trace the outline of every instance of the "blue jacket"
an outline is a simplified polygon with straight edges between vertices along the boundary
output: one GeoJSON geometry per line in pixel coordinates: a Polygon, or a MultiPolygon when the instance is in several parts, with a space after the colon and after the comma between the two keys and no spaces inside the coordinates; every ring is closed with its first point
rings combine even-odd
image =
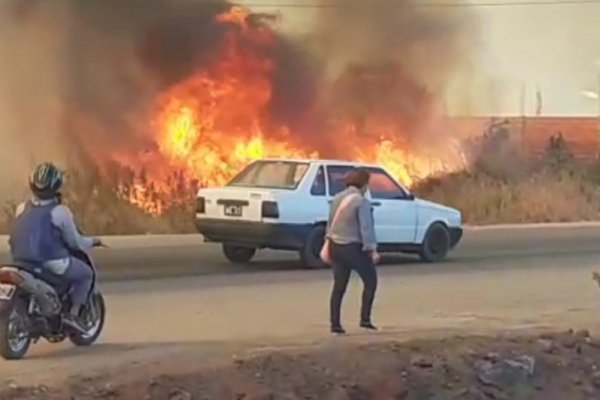
{"type": "Polygon", "coordinates": [[[94,239],[80,235],[74,221],[73,216],[69,209],[55,200],[44,200],[33,199],[20,205],[17,209],[15,222],[9,238],[9,244],[13,261],[41,265],[48,268],[57,274],[63,274],[69,266],[70,258],[70,249],[86,251],[94,245],[94,239]]]}

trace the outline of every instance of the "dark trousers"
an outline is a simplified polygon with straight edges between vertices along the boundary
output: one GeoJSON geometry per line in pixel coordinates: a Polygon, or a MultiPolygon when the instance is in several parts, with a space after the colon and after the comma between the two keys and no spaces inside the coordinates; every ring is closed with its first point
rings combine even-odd
{"type": "Polygon", "coordinates": [[[369,253],[362,251],[362,244],[354,243],[341,245],[330,242],[330,250],[332,261],[332,265],[334,280],[330,301],[330,322],[332,327],[341,327],[341,306],[343,298],[347,288],[350,276],[352,270],[356,271],[359,275],[363,283],[363,288],[361,312],[360,317],[362,323],[366,323],[371,322],[371,313],[378,281],[376,268],[369,253]]]}

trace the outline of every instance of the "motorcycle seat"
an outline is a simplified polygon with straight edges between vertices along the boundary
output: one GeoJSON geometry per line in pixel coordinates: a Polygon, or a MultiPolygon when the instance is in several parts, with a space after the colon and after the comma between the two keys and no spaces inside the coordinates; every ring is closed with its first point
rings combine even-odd
{"type": "Polygon", "coordinates": [[[44,268],[36,266],[12,265],[14,267],[34,275],[33,276],[37,279],[41,280],[53,287],[57,292],[61,292],[67,290],[65,287],[67,283],[62,277],[51,272],[44,268]]]}
{"type": "Polygon", "coordinates": [[[57,290],[65,286],[65,281],[62,277],[44,269],[37,269],[39,270],[34,272],[34,276],[39,279],[42,280],[57,290]]]}

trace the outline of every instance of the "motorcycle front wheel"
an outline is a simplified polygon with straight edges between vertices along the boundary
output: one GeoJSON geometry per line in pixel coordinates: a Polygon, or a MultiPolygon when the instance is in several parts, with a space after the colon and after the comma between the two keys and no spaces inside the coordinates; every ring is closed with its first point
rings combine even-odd
{"type": "Polygon", "coordinates": [[[104,299],[101,293],[96,292],[90,297],[90,301],[83,307],[80,317],[86,330],[86,333],[78,332],[73,332],[69,334],[69,339],[74,345],[82,347],[91,345],[95,343],[102,332],[104,326],[106,309],[104,299]]]}
{"type": "Polygon", "coordinates": [[[26,354],[31,344],[31,339],[29,329],[27,307],[23,299],[17,298],[8,307],[4,308],[0,314],[0,355],[6,360],[18,360],[23,358],[26,354]]]}

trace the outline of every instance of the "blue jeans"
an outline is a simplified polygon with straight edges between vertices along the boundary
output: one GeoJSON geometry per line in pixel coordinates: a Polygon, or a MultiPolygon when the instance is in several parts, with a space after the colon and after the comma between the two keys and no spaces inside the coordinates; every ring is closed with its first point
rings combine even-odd
{"type": "Polygon", "coordinates": [[[79,259],[71,257],[70,265],[62,276],[71,286],[71,294],[72,306],[76,309],[78,309],[86,303],[93,281],[93,272],[91,267],[79,259]]]}

